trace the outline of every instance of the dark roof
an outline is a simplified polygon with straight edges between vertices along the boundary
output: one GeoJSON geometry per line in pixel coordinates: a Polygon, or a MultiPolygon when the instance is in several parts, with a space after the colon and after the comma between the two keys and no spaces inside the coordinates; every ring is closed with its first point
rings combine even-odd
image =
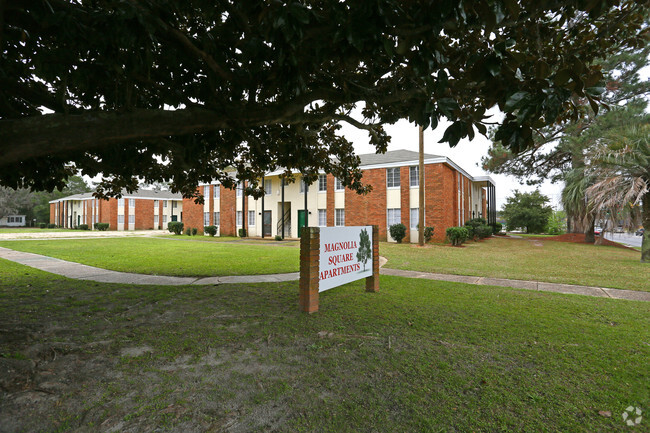
{"type": "MultiPolygon", "coordinates": [[[[161,191],[147,190],[141,189],[143,190],[138,190],[132,193],[129,193],[124,190],[122,192],[122,197],[135,198],[142,198],[170,200],[181,200],[183,196],[179,193],[173,193],[169,191],[161,191]]],[[[76,194],[69,196],[63,197],[59,199],[52,201],[69,200],[77,200],[90,199],[94,198],[92,192],[87,192],[89,193],[76,194]]]]}
{"type": "MultiPolygon", "coordinates": [[[[378,165],[411,161],[417,161],[419,158],[419,153],[414,151],[404,150],[396,150],[394,151],[388,151],[384,154],[368,154],[358,155],[361,160],[361,166],[374,165],[378,165]]],[[[439,158],[442,156],[429,154],[424,154],[424,159],[439,158]]]]}

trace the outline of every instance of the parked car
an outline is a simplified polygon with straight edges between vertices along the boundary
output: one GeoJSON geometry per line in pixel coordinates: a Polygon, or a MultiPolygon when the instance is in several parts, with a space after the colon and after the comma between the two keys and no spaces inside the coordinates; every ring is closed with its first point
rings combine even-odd
{"type": "Polygon", "coordinates": [[[601,235],[602,233],[602,228],[598,226],[594,227],[594,234],[597,235],[601,235]]]}
{"type": "Polygon", "coordinates": [[[643,236],[645,231],[644,228],[641,228],[637,230],[635,234],[638,236],[643,236]]]}

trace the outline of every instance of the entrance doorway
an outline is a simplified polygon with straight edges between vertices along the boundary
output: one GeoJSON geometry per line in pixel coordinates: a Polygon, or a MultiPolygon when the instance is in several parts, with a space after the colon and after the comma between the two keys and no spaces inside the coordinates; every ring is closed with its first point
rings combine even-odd
{"type": "Polygon", "coordinates": [[[304,209],[302,210],[298,210],[298,237],[301,237],[301,229],[305,226],[306,214],[304,209]]]}
{"type": "Polygon", "coordinates": [[[270,210],[266,210],[264,211],[263,222],[263,236],[269,236],[269,238],[272,234],[272,211],[270,210]]]}

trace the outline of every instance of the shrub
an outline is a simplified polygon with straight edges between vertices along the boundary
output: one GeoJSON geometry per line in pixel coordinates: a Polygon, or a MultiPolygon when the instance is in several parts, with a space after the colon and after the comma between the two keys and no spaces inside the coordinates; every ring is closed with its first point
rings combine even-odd
{"type": "Polygon", "coordinates": [[[491,236],[492,234],[492,227],[488,225],[480,225],[476,227],[475,227],[474,231],[475,237],[476,235],[479,239],[483,239],[491,236]]]}
{"type": "Polygon", "coordinates": [[[242,228],[241,227],[238,231],[239,237],[246,237],[247,235],[246,229],[242,228]]]}
{"type": "Polygon", "coordinates": [[[47,228],[48,224],[46,223],[40,223],[39,226],[42,230],[43,229],[47,228]]]}
{"type": "Polygon", "coordinates": [[[213,237],[216,235],[218,228],[218,227],[214,225],[204,226],[204,233],[209,235],[209,236],[213,237]]]}
{"type": "Polygon", "coordinates": [[[105,231],[108,230],[109,226],[109,223],[95,223],[94,226],[95,230],[101,231],[105,231]]]}
{"type": "Polygon", "coordinates": [[[434,232],[434,227],[432,226],[426,226],[424,230],[424,238],[425,242],[429,242],[433,236],[434,232]]]}
{"type": "Polygon", "coordinates": [[[198,229],[196,228],[192,228],[191,232],[193,236],[197,235],[198,231],[198,229]]]}
{"type": "Polygon", "coordinates": [[[283,238],[279,235],[276,235],[275,238],[276,241],[281,241],[282,239],[283,238]]]}
{"type": "Polygon", "coordinates": [[[392,225],[389,228],[390,235],[397,243],[401,243],[403,239],[406,235],[406,227],[403,223],[400,223],[392,225]]]}
{"type": "Polygon", "coordinates": [[[191,236],[192,232],[191,228],[187,228],[185,231],[185,233],[187,236],[191,236]]]}
{"type": "Polygon", "coordinates": [[[182,222],[174,221],[168,223],[168,229],[170,233],[174,233],[176,235],[180,235],[183,233],[184,225],[182,222]]]}
{"type": "Polygon", "coordinates": [[[477,233],[477,227],[488,224],[484,218],[478,217],[480,218],[474,218],[466,221],[464,226],[468,231],[468,239],[474,239],[481,236],[477,233]]]}
{"type": "Polygon", "coordinates": [[[453,246],[458,246],[465,242],[468,238],[469,234],[468,230],[464,227],[451,227],[446,229],[446,235],[453,246]]]}
{"type": "Polygon", "coordinates": [[[502,224],[498,222],[496,222],[491,224],[492,229],[492,233],[496,235],[497,234],[501,232],[502,228],[502,224]]]}
{"type": "Polygon", "coordinates": [[[48,223],[47,228],[56,228],[56,225],[54,224],[49,224],[48,223]]]}
{"type": "Polygon", "coordinates": [[[81,230],[89,230],[89,226],[86,224],[81,224],[77,227],[81,230]]]}

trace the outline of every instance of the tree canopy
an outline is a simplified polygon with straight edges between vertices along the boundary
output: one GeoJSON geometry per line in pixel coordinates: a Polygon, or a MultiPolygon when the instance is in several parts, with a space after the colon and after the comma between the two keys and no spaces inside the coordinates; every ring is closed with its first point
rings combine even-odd
{"type": "Polygon", "coordinates": [[[533,129],[582,115],[572,96],[586,98],[595,106],[602,89],[602,75],[597,60],[619,48],[646,46],[647,36],[643,21],[648,1],[614,0],[546,0],[534,2],[510,0],[441,1],[434,4],[391,0],[329,2],[325,1],[190,0],[28,0],[0,3],[0,185],[50,190],[64,186],[66,177],[78,170],[87,176],[104,175],[99,194],[119,194],[122,188],[135,189],[139,178],[147,182],[171,181],[172,190],[195,197],[197,183],[217,179],[227,186],[235,184],[227,170],[237,169],[239,179],[249,181],[248,194],[259,195],[262,174],[280,167],[301,172],[313,181],[319,168],[332,173],[357,192],[366,192],[351,144],[337,133],[341,120],[368,131],[370,142],[383,152],[389,140],[382,126],[405,118],[424,127],[435,127],[442,116],[452,121],[442,140],[453,146],[462,138],[487,131],[486,111],[497,105],[506,115],[495,136],[515,153],[531,145],[533,129]]]}
{"type": "Polygon", "coordinates": [[[514,190],[512,196],[507,198],[507,201],[502,210],[501,215],[505,220],[508,230],[512,230],[518,228],[525,228],[527,233],[542,233],[546,228],[549,218],[554,210],[547,204],[549,201],[548,197],[540,193],[538,189],[530,193],[524,193],[514,190]]]}

